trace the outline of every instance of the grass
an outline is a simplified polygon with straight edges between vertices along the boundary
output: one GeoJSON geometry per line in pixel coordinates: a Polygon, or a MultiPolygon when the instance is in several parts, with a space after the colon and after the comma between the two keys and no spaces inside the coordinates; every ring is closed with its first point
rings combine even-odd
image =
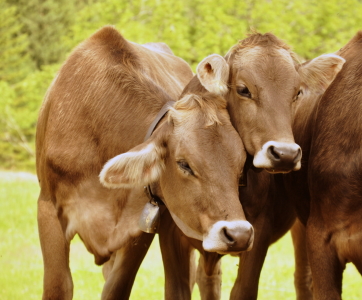
{"type": "MultiPolygon", "coordinates": [[[[41,299],[43,266],[37,230],[36,217],[36,203],[39,190],[36,177],[27,173],[0,172],[0,295],[0,299],[7,300],[28,299],[41,299]]],[[[293,275],[294,269],[293,250],[290,235],[288,234],[270,248],[262,273],[259,288],[259,299],[281,299],[285,300],[296,299],[293,284],[293,275]]],[[[93,258],[86,250],[80,240],[76,237],[71,246],[71,266],[75,288],[74,293],[74,300],[86,300],[100,299],[101,292],[104,281],[101,272],[101,268],[94,265],[93,258]]],[[[132,292],[131,299],[163,299],[163,271],[160,253],[156,238],[140,269],[132,292]]],[[[353,265],[349,264],[344,274],[343,291],[344,299],[353,300],[362,299],[362,281],[361,277],[353,265]]],[[[222,299],[227,299],[236,276],[238,260],[234,257],[226,256],[222,261],[223,271],[222,299]]],[[[193,293],[193,299],[200,299],[196,286],[193,293]]]]}

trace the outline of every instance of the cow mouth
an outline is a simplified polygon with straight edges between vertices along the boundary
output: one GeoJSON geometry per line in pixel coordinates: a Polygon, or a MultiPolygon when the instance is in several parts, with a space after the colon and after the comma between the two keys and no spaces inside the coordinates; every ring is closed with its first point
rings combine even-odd
{"type": "Polygon", "coordinates": [[[291,172],[293,170],[287,169],[289,170],[283,169],[265,168],[266,171],[271,174],[286,174],[291,172]]]}
{"type": "Polygon", "coordinates": [[[235,257],[238,256],[243,252],[245,252],[245,250],[241,250],[243,251],[234,252],[220,251],[215,252],[220,255],[230,255],[235,257]]]}

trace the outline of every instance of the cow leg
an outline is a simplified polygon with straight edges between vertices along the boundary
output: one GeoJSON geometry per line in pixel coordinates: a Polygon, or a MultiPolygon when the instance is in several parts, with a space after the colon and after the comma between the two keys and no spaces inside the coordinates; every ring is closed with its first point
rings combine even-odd
{"type": "Polygon", "coordinates": [[[200,290],[201,300],[217,300],[221,299],[221,286],[222,282],[221,259],[221,255],[215,253],[211,253],[205,252],[202,254],[200,254],[199,262],[197,270],[197,274],[196,281],[200,290]]]}
{"type": "Polygon", "coordinates": [[[247,300],[257,299],[259,279],[262,268],[268,249],[271,237],[270,236],[270,231],[271,225],[268,221],[267,217],[259,215],[259,217],[253,225],[255,230],[254,234],[254,244],[252,250],[248,252],[244,252],[240,254],[238,273],[237,277],[231,292],[230,299],[233,300],[239,299],[247,300]]]}
{"type": "Polygon", "coordinates": [[[294,283],[296,292],[297,300],[313,300],[312,287],[312,280],[310,267],[307,254],[306,241],[306,229],[304,225],[297,219],[292,228],[291,229],[291,233],[293,242],[295,259],[295,264],[294,283]]]}
{"type": "Polygon", "coordinates": [[[107,262],[103,264],[102,268],[102,272],[105,282],[109,278],[110,274],[112,271],[116,257],[117,252],[114,252],[111,256],[109,260],[107,262]]]}
{"type": "Polygon", "coordinates": [[[41,246],[43,257],[44,269],[43,292],[43,299],[52,300],[58,299],[65,300],[72,299],[73,295],[73,284],[69,264],[69,258],[70,244],[66,239],[60,222],[58,218],[56,209],[50,198],[45,196],[41,193],[38,200],[38,227],[41,246]]]}
{"type": "Polygon", "coordinates": [[[165,274],[165,299],[180,300],[187,300],[191,299],[192,290],[195,282],[196,271],[194,255],[194,249],[189,242],[187,237],[183,235],[179,228],[174,223],[168,211],[165,211],[162,215],[159,230],[159,238],[165,274]]]}
{"type": "Polygon", "coordinates": [[[152,242],[155,234],[143,233],[139,236],[135,240],[113,254],[111,260],[104,265],[103,274],[106,280],[103,290],[101,299],[104,300],[118,299],[117,300],[129,299],[134,281],[138,270],[152,242]]]}
{"type": "Polygon", "coordinates": [[[323,224],[320,224],[321,221],[314,218],[310,217],[308,221],[306,230],[307,236],[307,244],[308,256],[310,263],[312,273],[313,287],[313,300],[341,300],[342,284],[342,275],[345,265],[341,263],[335,249],[330,242],[332,238],[332,234],[325,228],[323,224]]]}

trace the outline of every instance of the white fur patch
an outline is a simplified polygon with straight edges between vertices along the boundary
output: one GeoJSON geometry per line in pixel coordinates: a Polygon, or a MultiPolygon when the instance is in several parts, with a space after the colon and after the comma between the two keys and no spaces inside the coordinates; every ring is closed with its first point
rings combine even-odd
{"type": "Polygon", "coordinates": [[[144,148],[139,151],[132,151],[121,154],[108,161],[103,168],[99,176],[101,182],[105,187],[112,188],[131,188],[136,186],[145,185],[157,181],[165,168],[165,165],[162,158],[165,150],[160,147],[157,147],[154,143],[150,143],[144,148]]]}

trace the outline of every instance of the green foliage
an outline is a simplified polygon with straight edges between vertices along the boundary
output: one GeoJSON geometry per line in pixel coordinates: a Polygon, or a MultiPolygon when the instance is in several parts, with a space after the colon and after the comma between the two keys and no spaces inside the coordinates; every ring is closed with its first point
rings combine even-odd
{"type": "Polygon", "coordinates": [[[23,158],[22,154],[27,153],[26,149],[27,143],[24,144],[23,135],[19,132],[19,128],[15,121],[14,116],[14,112],[11,106],[16,97],[15,91],[12,89],[8,83],[4,81],[0,81],[0,94],[1,96],[0,101],[0,163],[3,167],[8,168],[13,167],[17,160],[21,161],[23,160],[27,161],[28,157],[23,158]],[[22,146],[25,146],[25,149],[22,149],[22,146]]]}
{"type": "Polygon", "coordinates": [[[157,42],[164,42],[169,45],[176,55],[182,57],[194,67],[206,56],[213,53],[225,53],[240,38],[244,36],[247,31],[247,22],[243,21],[244,15],[235,13],[233,6],[239,2],[233,0],[226,2],[222,5],[216,0],[207,0],[203,1],[197,0],[174,1],[160,0],[139,1],[115,0],[106,0],[95,3],[84,8],[78,15],[69,35],[65,38],[65,42],[69,47],[73,47],[103,25],[112,24],[118,28],[125,38],[138,43],[157,42]]]}
{"type": "Polygon", "coordinates": [[[37,116],[42,100],[47,89],[55,75],[60,65],[53,65],[49,66],[45,66],[42,71],[38,71],[31,73],[23,80],[15,85],[11,86],[4,81],[0,81],[0,110],[0,164],[3,168],[12,169],[19,168],[29,170],[34,169],[35,161],[35,131],[37,116]]]}
{"type": "Polygon", "coordinates": [[[139,43],[156,42],[166,42],[176,55],[182,57],[195,69],[197,64],[206,56],[213,53],[225,54],[229,48],[245,37],[251,28],[261,32],[272,32],[287,42],[303,59],[311,59],[323,53],[334,52],[340,48],[359,30],[362,23],[362,2],[358,0],[292,0],[247,0],[243,1],[231,0],[133,0],[0,0],[0,71],[1,91],[6,90],[0,100],[0,107],[7,107],[2,114],[5,119],[1,121],[1,126],[6,129],[0,137],[0,162],[6,167],[32,166],[34,161],[33,154],[34,136],[37,112],[46,89],[59,66],[71,49],[105,24],[112,24],[129,40],[139,43]]]}
{"type": "Polygon", "coordinates": [[[315,0],[294,1],[282,0],[271,0],[269,1],[255,1],[255,5],[251,15],[251,26],[262,32],[270,31],[286,41],[302,57],[306,59],[311,59],[323,53],[334,52],[338,50],[359,30],[362,19],[362,3],[357,0],[348,0],[344,1],[334,0],[327,1],[315,0]]]}
{"type": "Polygon", "coordinates": [[[31,57],[39,70],[44,65],[57,63],[64,58],[67,51],[69,51],[61,41],[62,36],[68,34],[68,27],[72,24],[74,16],[76,12],[74,1],[64,0],[8,0],[9,3],[17,6],[20,14],[20,20],[23,25],[21,32],[28,36],[29,47],[28,50],[31,57]]]}
{"type": "Polygon", "coordinates": [[[24,78],[28,72],[32,71],[32,63],[27,52],[28,44],[27,36],[21,33],[22,26],[19,21],[19,17],[17,13],[17,7],[8,5],[5,0],[0,0],[0,76],[0,80],[12,83],[16,82],[24,78]]]}

